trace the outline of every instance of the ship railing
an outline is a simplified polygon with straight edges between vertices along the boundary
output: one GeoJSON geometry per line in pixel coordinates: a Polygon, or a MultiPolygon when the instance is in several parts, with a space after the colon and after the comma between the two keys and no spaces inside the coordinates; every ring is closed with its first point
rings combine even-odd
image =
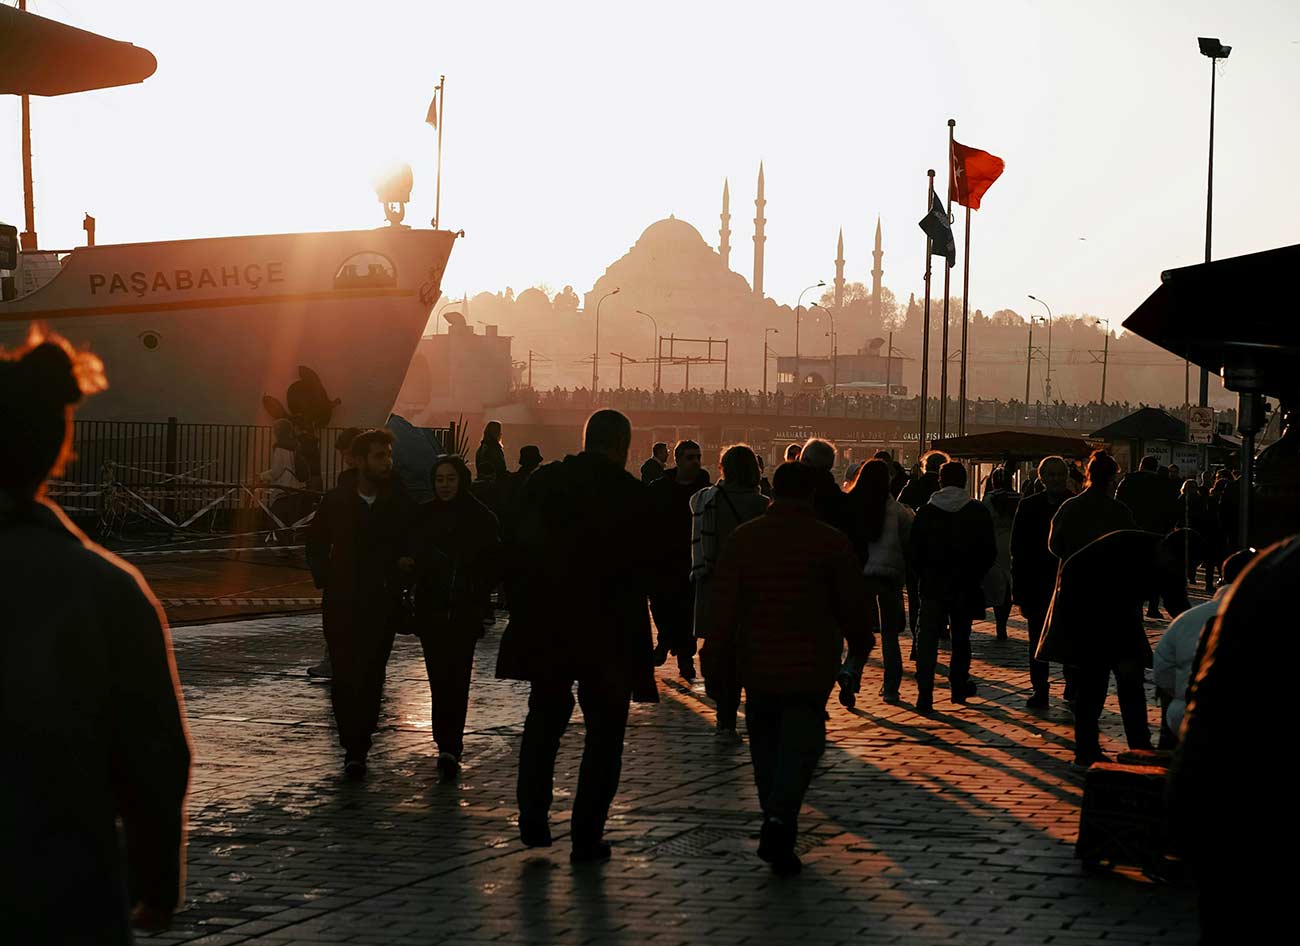
{"type": "MultiPolygon", "coordinates": [[[[324,489],[334,485],[343,468],[343,459],[333,446],[341,427],[315,430],[317,462],[310,478],[313,490],[268,485],[263,474],[270,469],[275,440],[271,426],[249,425],[186,424],[174,419],[163,422],[75,421],[71,457],[61,477],[48,483],[48,496],[98,538],[115,538],[145,532],[165,532],[175,537],[220,537],[245,543],[280,541],[308,521],[324,489]]],[[[438,444],[454,443],[452,428],[430,428],[433,437],[438,444]]]]}

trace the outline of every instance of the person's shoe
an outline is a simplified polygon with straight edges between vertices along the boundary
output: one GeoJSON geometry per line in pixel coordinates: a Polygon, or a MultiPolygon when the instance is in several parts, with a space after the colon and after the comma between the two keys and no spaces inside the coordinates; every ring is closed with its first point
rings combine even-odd
{"type": "Polygon", "coordinates": [[[743,739],[734,726],[728,726],[718,725],[715,730],[715,738],[718,744],[732,746],[743,744],[743,739]]]}
{"type": "Polygon", "coordinates": [[[456,780],[459,773],[459,762],[458,757],[450,753],[442,752],[437,756],[436,766],[440,781],[448,782],[456,780]]]}
{"type": "Polygon", "coordinates": [[[918,697],[915,706],[916,713],[927,715],[933,713],[933,703],[932,698],[926,698],[918,697]]]}
{"type": "Polygon", "coordinates": [[[880,692],[880,697],[885,704],[896,705],[901,702],[900,694],[896,691],[887,691],[882,688],[880,692]]]}
{"type": "Polygon", "coordinates": [[[849,688],[841,684],[839,695],[839,701],[844,708],[853,709],[856,704],[856,694],[849,688]]]}
{"type": "Polygon", "coordinates": [[[332,663],[328,657],[318,663],[307,668],[307,675],[312,678],[317,679],[328,679],[332,678],[332,663]]]}
{"type": "Polygon", "coordinates": [[[552,847],[553,841],[547,820],[533,821],[521,817],[519,824],[519,833],[521,842],[527,847],[533,848],[538,847],[552,847]]]}
{"type": "Polygon", "coordinates": [[[1006,628],[999,628],[996,632],[996,640],[1002,642],[1008,641],[1009,637],[1006,628]]]}
{"type": "Polygon", "coordinates": [[[612,858],[612,848],[609,842],[600,841],[595,843],[585,844],[574,844],[570,854],[570,863],[575,864],[591,864],[607,862],[612,858]]]}
{"type": "Polygon", "coordinates": [[[364,758],[356,757],[349,757],[345,759],[344,770],[345,777],[352,781],[358,781],[363,780],[367,772],[367,766],[364,758]]]}
{"type": "Polygon", "coordinates": [[[653,653],[654,664],[656,667],[665,665],[669,655],[669,648],[667,644],[662,641],[655,646],[653,653]]]}
{"type": "Polygon", "coordinates": [[[1036,692],[1026,699],[1026,707],[1030,709],[1046,709],[1049,705],[1049,697],[1047,693],[1038,693],[1036,692]]]}
{"type": "Polygon", "coordinates": [[[693,682],[696,678],[696,670],[693,658],[689,656],[678,656],[677,661],[679,672],[683,679],[689,682],[693,682]]]}
{"type": "Polygon", "coordinates": [[[1094,754],[1082,755],[1076,754],[1071,764],[1076,770],[1085,771],[1094,764],[1100,762],[1107,762],[1111,761],[1110,757],[1099,751],[1094,754]]]}
{"type": "Polygon", "coordinates": [[[972,681],[966,681],[963,685],[952,692],[951,697],[952,702],[960,704],[965,704],[967,700],[977,694],[978,688],[976,684],[972,681]]]}

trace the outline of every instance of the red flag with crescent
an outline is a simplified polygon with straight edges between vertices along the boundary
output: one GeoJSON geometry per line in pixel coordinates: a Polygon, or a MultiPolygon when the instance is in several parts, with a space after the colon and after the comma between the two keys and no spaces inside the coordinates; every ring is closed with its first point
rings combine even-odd
{"type": "Polygon", "coordinates": [[[1005,163],[1002,159],[988,152],[963,145],[954,141],[952,146],[949,199],[972,209],[979,209],[982,196],[1004,171],[1005,163]]]}

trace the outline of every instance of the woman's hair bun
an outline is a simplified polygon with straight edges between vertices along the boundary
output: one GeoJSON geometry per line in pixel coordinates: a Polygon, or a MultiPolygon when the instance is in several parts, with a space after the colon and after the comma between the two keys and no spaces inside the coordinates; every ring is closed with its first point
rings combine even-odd
{"type": "Polygon", "coordinates": [[[82,392],[77,376],[73,359],[63,347],[50,341],[43,341],[25,353],[19,363],[19,375],[30,395],[38,401],[53,402],[61,406],[76,404],[81,400],[82,392]]]}

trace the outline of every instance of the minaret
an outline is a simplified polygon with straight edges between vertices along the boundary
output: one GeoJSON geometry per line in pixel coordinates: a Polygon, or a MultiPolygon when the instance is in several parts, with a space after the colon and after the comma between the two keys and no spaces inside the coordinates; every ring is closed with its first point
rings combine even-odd
{"type": "Polygon", "coordinates": [[[841,227],[839,233],[837,251],[837,257],[835,261],[834,298],[834,303],[836,310],[842,309],[845,283],[844,274],[844,247],[843,236],[841,227]]]}
{"type": "Polygon", "coordinates": [[[731,248],[730,239],[731,234],[730,225],[729,198],[729,182],[724,177],[724,189],[722,199],[722,204],[720,236],[720,242],[718,251],[725,265],[729,270],[729,256],[731,248]]]}
{"type": "Polygon", "coordinates": [[[873,254],[874,263],[872,271],[872,307],[875,323],[879,324],[882,312],[882,302],[881,297],[883,272],[881,265],[883,255],[882,248],[881,225],[879,217],[878,217],[873,254]]]}
{"type": "Polygon", "coordinates": [[[754,244],[754,261],[753,292],[760,300],[763,296],[763,267],[764,263],[765,223],[764,209],[766,202],[764,196],[764,174],[762,161],[760,164],[757,187],[757,196],[755,202],[757,215],[754,220],[755,227],[754,244]]]}

